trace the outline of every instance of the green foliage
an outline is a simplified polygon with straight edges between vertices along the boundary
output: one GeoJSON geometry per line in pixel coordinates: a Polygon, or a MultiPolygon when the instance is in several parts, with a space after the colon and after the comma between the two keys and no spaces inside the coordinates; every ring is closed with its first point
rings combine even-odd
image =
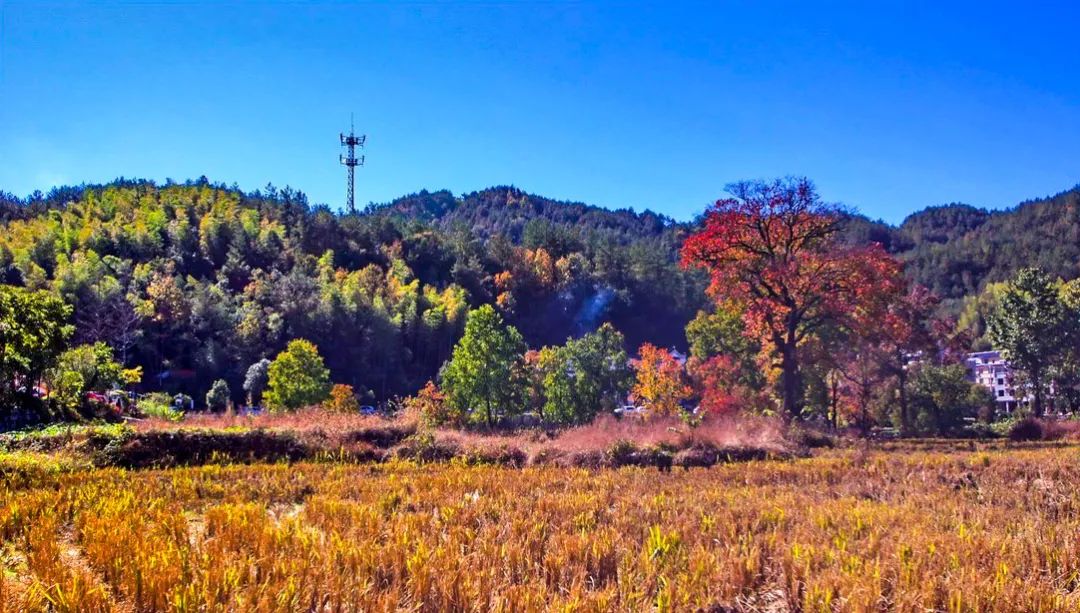
{"type": "Polygon", "coordinates": [[[293,410],[306,406],[319,404],[328,398],[331,388],[329,373],[315,345],[303,338],[290,341],[285,351],[279,353],[268,368],[269,381],[265,396],[268,406],[275,410],[293,410]]]}
{"type": "Polygon", "coordinates": [[[957,319],[957,328],[968,333],[975,343],[974,349],[981,350],[987,350],[992,347],[992,343],[988,336],[988,321],[999,308],[1001,300],[1007,286],[1005,282],[987,283],[982,291],[975,295],[964,296],[957,319]]]}
{"type": "Polygon", "coordinates": [[[64,369],[50,382],[51,394],[51,400],[54,409],[62,416],[74,416],[82,404],[85,387],[85,380],[81,373],[64,369]]]}
{"type": "MultiPolygon", "coordinates": [[[[338,216],[325,207],[311,206],[302,192],[271,187],[247,193],[201,180],[180,185],[121,180],[109,185],[58,189],[31,202],[14,203],[0,213],[0,269],[9,281],[50,292],[73,307],[74,341],[80,344],[106,341],[124,366],[139,366],[154,377],[146,383],[201,398],[219,377],[233,389],[244,387],[248,366],[283,350],[289,338],[306,338],[320,346],[333,379],[378,399],[410,394],[436,375],[462,333],[466,313],[472,307],[502,299],[516,308],[502,314],[536,347],[593,330],[600,321],[612,320],[634,345],[645,339],[665,344],[678,343],[683,325],[704,302],[700,274],[679,270],[675,256],[684,226],[651,212],[611,211],[579,204],[555,202],[503,186],[458,197],[444,192],[414,194],[355,216],[338,216]],[[497,277],[508,281],[505,288],[496,288],[497,277]]],[[[258,402],[260,385],[245,390],[258,402]]]]}
{"type": "Polygon", "coordinates": [[[1063,357],[1076,334],[1077,318],[1061,298],[1053,280],[1045,273],[1037,269],[1022,269],[1016,278],[1008,283],[1000,299],[999,307],[988,321],[988,334],[995,347],[1000,348],[1012,365],[1024,374],[1034,396],[1033,411],[1036,416],[1042,416],[1043,400],[1050,382],[1049,372],[1052,366],[1063,357]]]}
{"type": "Polygon", "coordinates": [[[28,399],[31,389],[46,371],[54,365],[72,331],[72,327],[67,323],[72,309],[56,296],[43,291],[32,291],[6,285],[0,285],[0,389],[0,396],[11,403],[17,395],[28,399]],[[24,388],[25,392],[19,393],[20,387],[24,388]]]}
{"type": "Polygon", "coordinates": [[[512,326],[506,326],[501,316],[488,304],[469,313],[463,336],[456,346],[442,373],[442,389],[446,394],[449,407],[458,414],[467,415],[475,422],[493,425],[498,418],[521,413],[524,387],[520,370],[525,344],[519,332],[512,326]]]}
{"type": "Polygon", "coordinates": [[[539,365],[542,375],[542,391],[544,398],[542,416],[546,421],[565,424],[590,422],[599,412],[609,412],[622,403],[629,391],[633,376],[624,347],[624,338],[611,324],[605,323],[595,332],[576,339],[570,339],[561,347],[547,347],[540,352],[539,365]]]}
{"type": "Polygon", "coordinates": [[[59,357],[55,366],[50,372],[50,376],[61,374],[67,372],[75,372],[82,376],[84,391],[94,391],[103,392],[120,386],[124,381],[124,370],[121,364],[115,361],[112,348],[102,342],[80,345],[64,351],[59,357]]]}
{"type": "Polygon", "coordinates": [[[743,313],[733,305],[726,305],[718,305],[711,311],[698,311],[697,315],[686,327],[686,334],[691,356],[703,360],[715,355],[752,356],[759,350],[756,343],[744,334],[743,313]]]}
{"type": "MultiPolygon", "coordinates": [[[[762,390],[766,387],[765,375],[756,360],[761,350],[760,344],[744,334],[743,314],[736,304],[717,304],[712,311],[701,310],[687,326],[685,333],[689,346],[692,367],[701,369],[708,360],[717,356],[724,356],[731,362],[723,381],[727,387],[742,386],[747,389],[762,390]]],[[[813,364],[808,364],[804,371],[803,377],[808,388],[805,393],[808,398],[812,398],[814,385],[818,382],[813,364]]]]}
{"type": "Polygon", "coordinates": [[[977,417],[980,410],[993,405],[994,400],[989,390],[968,380],[966,367],[962,364],[954,364],[942,366],[923,364],[916,370],[910,385],[910,405],[915,415],[916,428],[921,432],[940,434],[955,430],[963,425],[963,419],[977,417]]]}
{"type": "Polygon", "coordinates": [[[112,348],[101,342],[90,344],[80,345],[67,350],[60,354],[55,365],[47,371],[45,378],[52,392],[51,401],[61,414],[70,414],[84,404],[83,396],[88,391],[103,392],[120,387],[125,381],[126,372],[121,365],[114,360],[112,348]]]}
{"type": "Polygon", "coordinates": [[[145,417],[163,419],[169,421],[178,422],[183,419],[184,412],[174,407],[172,397],[165,393],[157,392],[144,395],[137,401],[136,406],[139,413],[145,417]]]}
{"type": "Polygon", "coordinates": [[[206,396],[206,405],[208,410],[215,411],[224,411],[228,406],[230,399],[230,391],[227,382],[221,379],[214,382],[206,396]]]}

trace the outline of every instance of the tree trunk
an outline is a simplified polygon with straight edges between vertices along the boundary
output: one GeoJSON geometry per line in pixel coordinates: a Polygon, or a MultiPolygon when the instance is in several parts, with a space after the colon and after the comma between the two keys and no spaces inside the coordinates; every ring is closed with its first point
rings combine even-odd
{"type": "Polygon", "coordinates": [[[802,409],[802,392],[797,352],[794,341],[783,346],[781,365],[782,373],[781,377],[784,413],[787,418],[792,419],[800,417],[802,409]]]}
{"type": "Polygon", "coordinates": [[[1034,394],[1033,415],[1036,417],[1042,417],[1043,413],[1043,407],[1042,380],[1041,376],[1032,376],[1032,382],[1034,389],[1034,394]]]}
{"type": "Polygon", "coordinates": [[[898,374],[898,385],[901,425],[902,430],[906,434],[910,433],[912,428],[912,420],[909,411],[908,400],[906,392],[907,376],[907,372],[902,362],[898,374]]]}
{"type": "Polygon", "coordinates": [[[833,430],[837,429],[838,425],[838,391],[839,383],[838,376],[833,375],[830,382],[831,392],[830,404],[831,408],[830,421],[833,430]]]}

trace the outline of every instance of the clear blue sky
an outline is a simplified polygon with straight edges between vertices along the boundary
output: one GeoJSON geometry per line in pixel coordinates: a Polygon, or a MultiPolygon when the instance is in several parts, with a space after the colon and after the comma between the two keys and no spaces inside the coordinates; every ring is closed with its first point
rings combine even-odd
{"type": "Polygon", "coordinates": [[[1077,3],[826,3],[716,2],[701,3],[469,2],[67,2],[0,0],[0,188],[21,195],[58,184],[105,181],[120,176],[179,180],[201,176],[251,189],[271,182],[304,190],[313,201],[342,206],[345,172],[337,163],[337,135],[355,111],[357,127],[368,134],[367,167],[358,170],[357,202],[382,201],[425,188],[466,191],[510,183],[535,193],[614,207],[646,207],[684,219],[699,211],[733,180],[793,174],[814,178],[824,196],[894,222],[923,206],[958,201],[998,208],[1080,183],[1080,48],[1077,3]]]}

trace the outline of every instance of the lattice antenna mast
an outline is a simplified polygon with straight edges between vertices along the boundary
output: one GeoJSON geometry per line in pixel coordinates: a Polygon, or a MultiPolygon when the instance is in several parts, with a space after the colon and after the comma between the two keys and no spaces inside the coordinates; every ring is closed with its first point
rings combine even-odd
{"type": "Polygon", "coordinates": [[[356,214],[354,197],[355,167],[364,165],[365,157],[362,155],[357,157],[355,153],[356,147],[363,148],[366,141],[366,135],[355,136],[351,118],[350,123],[350,132],[347,136],[343,133],[340,134],[340,141],[342,146],[347,148],[347,155],[339,155],[339,162],[347,167],[348,182],[347,185],[347,201],[346,205],[348,214],[356,214]]]}

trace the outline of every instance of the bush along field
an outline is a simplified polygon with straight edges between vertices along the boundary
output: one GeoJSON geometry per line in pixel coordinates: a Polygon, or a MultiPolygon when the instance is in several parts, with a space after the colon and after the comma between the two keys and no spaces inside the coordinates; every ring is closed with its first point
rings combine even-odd
{"type": "Polygon", "coordinates": [[[26,458],[23,452],[1,456],[0,525],[4,546],[0,602],[10,611],[239,611],[464,611],[624,610],[753,611],[894,610],[904,611],[1075,610],[1080,604],[1080,509],[1078,447],[967,450],[942,446],[936,451],[829,450],[807,459],[761,461],[668,471],[634,467],[600,471],[543,466],[515,468],[393,461],[376,465],[325,463],[223,465],[135,471],[92,467],[55,456],[26,458]]]}
{"type": "Polygon", "coordinates": [[[430,427],[407,413],[391,418],[334,413],[315,408],[292,413],[254,416],[191,415],[179,422],[161,419],[121,424],[56,425],[48,428],[0,435],[0,450],[57,454],[99,467],[158,468],[186,465],[306,461],[364,463],[410,460],[422,463],[458,461],[470,464],[495,464],[521,468],[528,465],[599,468],[631,465],[664,468],[675,466],[711,466],[718,463],[804,455],[810,446],[832,442],[782,435],[782,426],[773,419],[710,419],[692,427],[675,418],[650,420],[602,418],[589,425],[555,430],[499,430],[484,432],[430,427]]]}

